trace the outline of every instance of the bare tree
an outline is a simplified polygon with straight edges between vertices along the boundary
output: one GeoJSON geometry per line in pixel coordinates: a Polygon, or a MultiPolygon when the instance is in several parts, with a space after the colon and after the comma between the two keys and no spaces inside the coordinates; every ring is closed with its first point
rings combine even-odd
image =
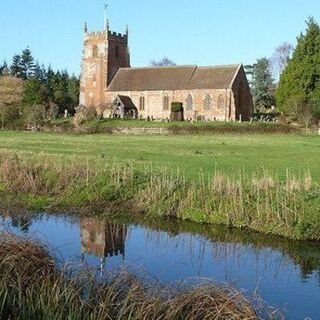
{"type": "Polygon", "coordinates": [[[165,57],[157,61],[156,60],[152,60],[150,64],[152,65],[150,66],[172,66],[177,65],[174,62],[167,57],[165,57]]]}
{"type": "Polygon", "coordinates": [[[273,54],[270,59],[270,63],[275,77],[276,78],[278,79],[282,72],[285,68],[292,53],[294,49],[293,45],[289,43],[285,42],[284,42],[276,48],[273,54]]]}
{"type": "Polygon", "coordinates": [[[23,80],[10,76],[0,76],[0,115],[2,131],[4,128],[5,122],[13,120],[19,115],[19,106],[22,100],[24,88],[23,80]]]}

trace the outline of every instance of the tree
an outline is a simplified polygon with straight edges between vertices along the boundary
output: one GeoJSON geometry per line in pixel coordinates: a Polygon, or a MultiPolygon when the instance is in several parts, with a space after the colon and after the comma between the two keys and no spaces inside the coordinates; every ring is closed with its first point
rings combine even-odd
{"type": "Polygon", "coordinates": [[[64,110],[68,108],[69,99],[68,94],[68,79],[69,77],[67,72],[65,71],[61,71],[56,72],[53,78],[53,100],[59,107],[59,112],[63,114],[64,110]]]}
{"type": "Polygon", "coordinates": [[[47,113],[46,106],[42,104],[35,104],[33,105],[28,105],[24,106],[23,113],[24,111],[24,120],[27,125],[30,126],[36,127],[43,124],[46,119],[47,115],[47,113]]]}
{"type": "Polygon", "coordinates": [[[21,68],[21,56],[17,54],[13,56],[12,61],[10,68],[10,73],[12,76],[19,77],[20,79],[22,71],[21,68]]]}
{"type": "Polygon", "coordinates": [[[276,93],[277,104],[280,110],[287,112],[291,108],[287,105],[292,99],[294,97],[299,97],[299,101],[304,101],[304,104],[311,106],[314,111],[314,116],[318,118],[317,110],[319,110],[320,100],[320,28],[313,18],[309,18],[307,22],[307,28],[305,33],[300,35],[297,39],[297,45],[286,67],[280,77],[280,81],[276,93]]]}
{"type": "Polygon", "coordinates": [[[252,85],[253,69],[254,68],[253,65],[245,65],[244,68],[248,81],[250,88],[252,85]]]}
{"type": "Polygon", "coordinates": [[[0,112],[1,124],[2,130],[7,123],[16,119],[19,115],[19,110],[21,101],[22,101],[24,89],[24,84],[22,80],[15,77],[9,76],[2,76],[0,79],[0,112]]]}
{"type": "Polygon", "coordinates": [[[68,79],[68,96],[70,100],[70,106],[68,109],[69,112],[74,113],[77,106],[78,106],[79,102],[79,87],[80,85],[79,78],[78,78],[74,75],[68,79]]]}
{"type": "Polygon", "coordinates": [[[270,57],[270,62],[275,75],[277,80],[285,68],[289,60],[291,55],[294,48],[293,45],[286,42],[285,42],[276,48],[271,58],[270,57]]]}
{"type": "Polygon", "coordinates": [[[257,62],[253,65],[252,72],[252,92],[254,103],[256,107],[264,107],[269,108],[274,105],[275,101],[273,93],[274,89],[274,84],[270,68],[269,60],[267,58],[257,59],[257,62]]]}
{"type": "Polygon", "coordinates": [[[0,76],[3,75],[5,75],[9,73],[9,71],[8,66],[6,61],[5,60],[1,66],[0,64],[0,76]]]}
{"type": "Polygon", "coordinates": [[[21,73],[21,78],[26,79],[30,79],[34,74],[35,65],[34,64],[34,60],[32,56],[31,52],[29,48],[27,48],[22,51],[20,63],[21,73]]]}
{"type": "Polygon", "coordinates": [[[152,60],[151,62],[151,66],[172,66],[177,65],[174,62],[167,57],[165,57],[157,61],[156,60],[152,60]]]}
{"type": "Polygon", "coordinates": [[[35,64],[34,71],[34,76],[37,81],[43,84],[47,83],[46,82],[47,76],[47,72],[45,66],[43,65],[40,66],[38,62],[35,64]]]}
{"type": "Polygon", "coordinates": [[[38,105],[45,104],[47,100],[47,92],[45,86],[43,85],[33,77],[33,78],[30,79],[26,81],[23,99],[22,101],[24,105],[29,105],[27,106],[34,105],[38,105]]]}

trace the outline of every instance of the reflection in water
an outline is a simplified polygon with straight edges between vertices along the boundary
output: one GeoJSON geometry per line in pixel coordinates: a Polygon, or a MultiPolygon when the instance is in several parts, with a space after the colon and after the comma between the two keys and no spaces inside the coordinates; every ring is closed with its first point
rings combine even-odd
{"type": "Polygon", "coordinates": [[[248,292],[254,292],[258,284],[258,292],[267,303],[280,307],[285,305],[289,313],[288,319],[318,319],[320,295],[320,244],[313,242],[299,242],[279,237],[265,235],[249,231],[197,224],[181,221],[157,219],[146,220],[131,216],[115,220],[107,220],[95,218],[79,218],[67,215],[33,214],[18,212],[3,211],[0,217],[0,228],[19,234],[23,234],[47,243],[61,254],[62,263],[71,259],[79,260],[79,255],[91,267],[106,271],[115,270],[125,264],[131,271],[141,273],[142,269],[164,282],[182,280],[197,276],[212,278],[219,282],[233,283],[240,289],[244,288],[248,292]]]}
{"type": "Polygon", "coordinates": [[[100,258],[100,268],[102,272],[105,262],[105,258],[120,255],[124,258],[125,250],[125,244],[127,229],[124,224],[119,224],[115,222],[111,222],[95,218],[81,218],[80,221],[81,247],[81,261],[83,261],[85,253],[94,255],[100,258]]]}

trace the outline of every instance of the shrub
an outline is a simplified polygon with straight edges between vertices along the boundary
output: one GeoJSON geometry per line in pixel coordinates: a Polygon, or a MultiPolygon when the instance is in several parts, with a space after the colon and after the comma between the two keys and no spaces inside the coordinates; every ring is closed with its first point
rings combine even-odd
{"type": "Polygon", "coordinates": [[[183,104],[179,102],[172,102],[171,105],[171,112],[183,112],[183,104]]]}
{"type": "Polygon", "coordinates": [[[77,128],[78,128],[85,122],[97,119],[97,112],[95,108],[93,107],[86,107],[82,105],[78,107],[77,106],[75,115],[73,119],[73,123],[76,129],[77,128]]]}
{"type": "Polygon", "coordinates": [[[27,126],[27,127],[31,127],[35,128],[42,125],[45,121],[47,117],[47,113],[46,106],[42,104],[37,104],[33,105],[28,105],[24,106],[23,111],[23,117],[24,121],[27,126]]]}

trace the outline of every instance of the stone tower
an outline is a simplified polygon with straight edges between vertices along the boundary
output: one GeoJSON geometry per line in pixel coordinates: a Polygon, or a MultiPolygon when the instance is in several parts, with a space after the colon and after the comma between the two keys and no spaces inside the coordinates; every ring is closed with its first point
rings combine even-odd
{"type": "Polygon", "coordinates": [[[130,58],[128,44],[128,27],[124,34],[109,31],[109,24],[106,20],[105,26],[103,31],[95,32],[88,32],[86,23],[84,29],[84,43],[81,68],[80,85],[80,93],[79,104],[87,107],[91,106],[95,107],[98,111],[102,109],[105,104],[105,91],[112,78],[119,68],[124,67],[130,67],[130,58]]]}

